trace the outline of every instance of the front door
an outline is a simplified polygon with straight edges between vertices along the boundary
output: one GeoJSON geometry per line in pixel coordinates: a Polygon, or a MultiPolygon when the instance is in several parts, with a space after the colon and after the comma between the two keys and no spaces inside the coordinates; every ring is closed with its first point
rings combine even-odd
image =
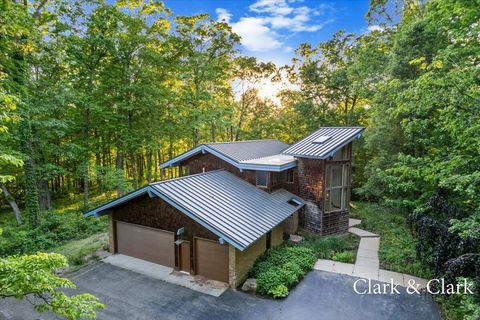
{"type": "Polygon", "coordinates": [[[183,271],[190,273],[191,269],[190,264],[190,242],[188,241],[183,241],[180,246],[180,256],[179,254],[180,260],[180,270],[183,271]]]}

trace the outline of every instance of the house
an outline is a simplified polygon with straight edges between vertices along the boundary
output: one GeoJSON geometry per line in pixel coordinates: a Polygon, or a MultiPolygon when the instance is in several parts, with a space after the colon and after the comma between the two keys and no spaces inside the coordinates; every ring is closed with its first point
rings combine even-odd
{"type": "Polygon", "coordinates": [[[233,287],[240,285],[245,279],[256,258],[269,248],[279,245],[290,234],[296,233],[298,228],[321,236],[346,232],[348,228],[352,147],[352,142],[360,137],[364,129],[359,127],[334,127],[320,129],[291,146],[278,140],[261,140],[202,144],[161,164],[161,169],[178,165],[181,176],[177,178],[150,184],[86,213],[86,217],[108,215],[110,247],[111,251],[150,261],[190,273],[228,283],[233,287]]]}

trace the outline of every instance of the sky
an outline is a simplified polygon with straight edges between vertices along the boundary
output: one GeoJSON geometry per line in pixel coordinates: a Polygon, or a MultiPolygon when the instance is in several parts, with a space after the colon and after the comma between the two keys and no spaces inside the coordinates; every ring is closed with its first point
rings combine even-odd
{"type": "Polygon", "coordinates": [[[235,32],[242,37],[240,49],[244,55],[253,56],[264,62],[272,61],[279,66],[290,63],[296,49],[302,42],[308,42],[314,45],[327,40],[337,31],[341,29],[354,33],[363,33],[369,29],[364,17],[368,9],[368,0],[348,0],[334,1],[312,0],[164,0],[166,6],[172,10],[175,15],[190,15],[202,13],[207,13],[216,20],[222,20],[230,24],[235,32]]]}

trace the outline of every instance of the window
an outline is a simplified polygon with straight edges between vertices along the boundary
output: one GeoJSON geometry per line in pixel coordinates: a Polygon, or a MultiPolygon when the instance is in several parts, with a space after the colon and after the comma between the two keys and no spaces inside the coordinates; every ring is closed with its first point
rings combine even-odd
{"type": "Polygon", "coordinates": [[[342,164],[336,165],[332,164],[327,166],[326,173],[326,189],[325,210],[326,212],[339,211],[349,210],[350,181],[350,165],[346,164],[340,165],[342,164]]]}
{"type": "Polygon", "coordinates": [[[187,166],[181,166],[180,169],[180,176],[183,176],[181,177],[189,175],[189,167],[187,166]]]}
{"type": "Polygon", "coordinates": [[[266,248],[267,250],[271,248],[271,231],[268,231],[266,235],[266,248]]]}
{"type": "Polygon", "coordinates": [[[294,183],[294,174],[292,169],[285,171],[285,182],[288,183],[294,183]]]}
{"type": "Polygon", "coordinates": [[[259,187],[267,187],[268,185],[268,172],[264,171],[256,171],[256,185],[259,187]]]}
{"type": "Polygon", "coordinates": [[[272,173],[270,173],[271,178],[271,182],[272,186],[276,186],[279,182],[279,180],[278,173],[274,172],[272,173]]]}

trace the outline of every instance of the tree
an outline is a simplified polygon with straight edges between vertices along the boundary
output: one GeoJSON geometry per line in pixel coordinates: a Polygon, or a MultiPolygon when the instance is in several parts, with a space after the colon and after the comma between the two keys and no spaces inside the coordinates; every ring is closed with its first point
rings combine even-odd
{"type": "Polygon", "coordinates": [[[268,63],[259,62],[253,57],[246,57],[240,56],[235,59],[234,64],[235,91],[239,98],[236,116],[236,125],[232,124],[232,128],[231,141],[238,141],[240,138],[241,132],[253,105],[259,99],[258,94],[258,86],[262,80],[271,79],[275,76],[277,71],[275,66],[272,62],[268,63]]]}
{"type": "Polygon", "coordinates": [[[24,299],[30,297],[36,298],[34,302],[29,299],[35,306],[35,309],[40,312],[50,311],[69,319],[75,319],[86,318],[91,319],[96,318],[96,310],[104,307],[96,297],[90,294],[80,294],[71,296],[67,296],[61,289],[66,288],[75,288],[75,286],[70,280],[57,276],[55,272],[58,268],[67,266],[67,261],[65,257],[59,254],[51,253],[39,253],[32,255],[20,256],[14,257],[0,258],[0,298],[9,298],[24,299]]]}
{"type": "Polygon", "coordinates": [[[199,145],[200,139],[200,130],[206,127],[210,129],[212,140],[216,139],[214,132],[217,128],[217,123],[222,114],[221,105],[216,103],[215,96],[231,94],[229,80],[232,80],[231,65],[235,51],[234,47],[239,41],[239,37],[233,33],[229,25],[225,23],[215,21],[203,14],[190,17],[180,16],[175,19],[176,27],[170,47],[176,49],[180,58],[180,63],[177,70],[180,74],[180,81],[179,92],[183,109],[188,121],[185,125],[190,128],[193,135],[193,146],[199,145]]]}

